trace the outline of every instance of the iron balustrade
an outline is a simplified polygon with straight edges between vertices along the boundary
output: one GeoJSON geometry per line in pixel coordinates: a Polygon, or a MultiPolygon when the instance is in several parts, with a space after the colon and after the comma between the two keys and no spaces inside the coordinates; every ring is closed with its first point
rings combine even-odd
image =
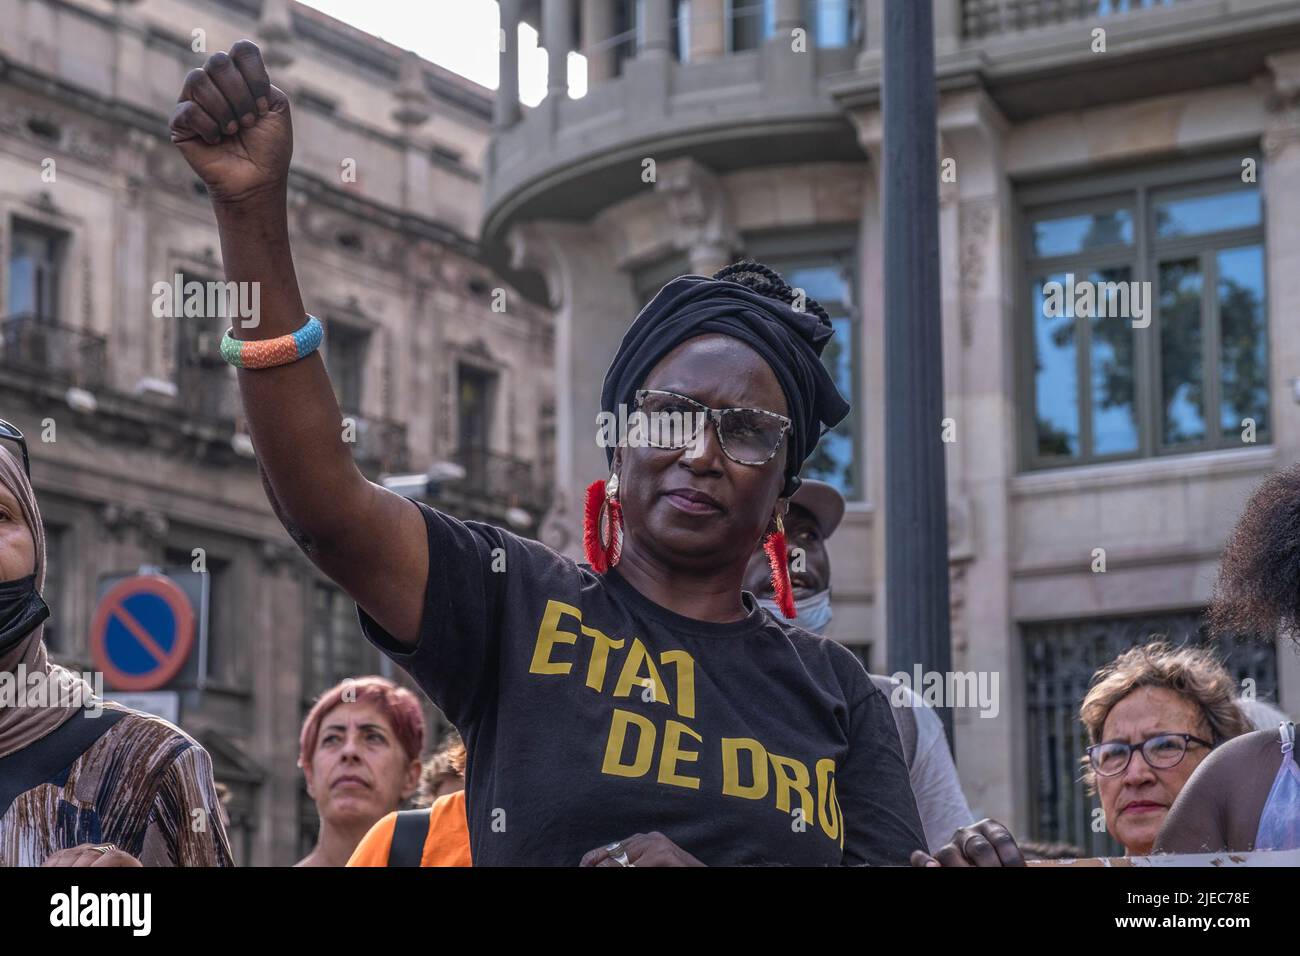
{"type": "Polygon", "coordinates": [[[177,377],[177,405],[190,417],[210,422],[232,425],[241,416],[242,410],[236,381],[225,365],[213,368],[190,367],[177,377]]]}
{"type": "Polygon", "coordinates": [[[106,337],[62,324],[40,316],[25,313],[10,316],[0,321],[0,365],[58,377],[80,387],[94,388],[104,384],[106,363],[106,337]]]}
{"type": "Polygon", "coordinates": [[[546,499],[536,478],[533,464],[528,461],[478,448],[460,448],[451,458],[465,470],[465,476],[454,484],[463,493],[484,497],[505,503],[508,507],[519,507],[535,511],[542,510],[546,499]]]}
{"type": "Polygon", "coordinates": [[[1185,0],[963,0],[961,9],[963,34],[967,37],[986,37],[1070,22],[1093,19],[1170,7],[1185,0]]]}
{"type": "Polygon", "coordinates": [[[344,411],[344,422],[354,425],[352,432],[354,456],[363,464],[375,466],[381,471],[392,472],[405,470],[408,464],[406,425],[396,421],[344,411]]]}

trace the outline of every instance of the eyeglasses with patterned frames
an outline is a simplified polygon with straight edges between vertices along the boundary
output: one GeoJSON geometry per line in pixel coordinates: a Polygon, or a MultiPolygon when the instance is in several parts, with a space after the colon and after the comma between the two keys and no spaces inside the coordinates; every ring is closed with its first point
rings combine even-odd
{"type": "Polygon", "coordinates": [[[718,434],[721,446],[728,458],[740,464],[759,466],[766,464],[776,455],[792,425],[791,419],[767,410],[743,407],[714,409],[679,393],[656,389],[639,389],[635,395],[636,409],[644,414],[651,422],[647,444],[660,449],[679,449],[687,447],[696,441],[704,422],[712,422],[718,434]],[[658,427],[658,423],[672,421],[673,427],[658,427]]]}
{"type": "Polygon", "coordinates": [[[21,450],[23,464],[26,475],[30,481],[30,462],[27,444],[23,433],[15,426],[4,420],[0,419],[0,439],[12,441],[16,443],[21,450]]]}

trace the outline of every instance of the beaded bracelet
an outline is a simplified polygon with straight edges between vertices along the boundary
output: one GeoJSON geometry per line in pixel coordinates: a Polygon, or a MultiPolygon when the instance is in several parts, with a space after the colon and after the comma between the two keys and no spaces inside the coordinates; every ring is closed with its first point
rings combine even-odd
{"type": "Polygon", "coordinates": [[[319,347],[323,339],[324,330],[321,321],[308,314],[305,324],[293,333],[269,339],[257,340],[237,340],[232,335],[233,329],[228,329],[221,340],[220,347],[221,356],[226,362],[239,368],[252,369],[263,369],[291,363],[306,357],[319,347]]]}

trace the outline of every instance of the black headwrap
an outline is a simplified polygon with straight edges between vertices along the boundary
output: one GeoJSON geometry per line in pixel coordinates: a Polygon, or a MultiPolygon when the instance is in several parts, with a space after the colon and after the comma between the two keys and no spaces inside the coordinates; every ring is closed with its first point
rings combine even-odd
{"type": "MultiPolygon", "coordinates": [[[[736,282],[691,275],[676,278],[663,287],[639,314],[625,336],[605,376],[601,396],[601,410],[615,414],[620,403],[629,407],[652,368],[670,351],[685,340],[710,333],[720,333],[737,338],[758,352],[773,370],[782,389],[793,424],[789,435],[784,498],[792,495],[799,484],[798,472],[822,435],[822,424],[829,430],[845,418],[850,409],[819,357],[835,330],[829,322],[808,311],[797,311],[793,306],[758,293],[736,282]]],[[[607,459],[612,465],[614,447],[606,447],[607,459]]]]}

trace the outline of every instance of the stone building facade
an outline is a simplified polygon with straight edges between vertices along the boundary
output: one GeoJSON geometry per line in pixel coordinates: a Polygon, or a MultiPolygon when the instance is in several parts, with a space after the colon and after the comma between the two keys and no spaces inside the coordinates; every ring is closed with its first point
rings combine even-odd
{"type": "Polygon", "coordinates": [[[298,274],[309,309],[326,323],[325,355],[354,434],[357,460],[370,476],[407,475],[406,486],[450,512],[533,532],[549,498],[553,421],[552,328],[548,311],[530,302],[484,260],[476,240],[492,108],[490,91],[307,7],[284,0],[0,0],[0,351],[0,416],[22,427],[31,445],[33,478],[50,536],[51,643],[57,659],[89,670],[88,633],[102,575],[150,566],[190,568],[201,548],[211,591],[204,680],[180,685],[180,724],[212,751],[218,779],[230,788],[231,840],[241,865],[289,864],[300,858],[316,826],[295,765],[300,719],[318,691],[346,676],[390,671],[359,637],[353,604],[300,556],[270,511],[254,467],[231,370],[214,351],[224,324],[217,316],[156,318],[154,284],[222,279],[215,225],[204,190],[168,140],[168,120],[186,72],[243,36],[260,42],[278,86],[292,99],[296,140],[291,182],[291,222],[298,274]]]}
{"type": "MultiPolygon", "coordinates": [[[[1254,483],[1300,457],[1300,260],[1300,7],[1288,0],[1091,0],[1079,4],[1011,0],[934,0],[939,92],[941,288],[954,669],[999,677],[997,716],[968,707],[955,711],[955,757],[973,809],[1009,822],[1018,833],[1108,850],[1076,776],[1083,743],[1074,714],[1094,668],[1125,647],[1158,635],[1196,641],[1224,541],[1254,483]],[[1047,282],[1123,282],[1150,298],[1148,320],[1047,314],[1047,282]]],[[[557,500],[541,537],[575,554],[580,488],[606,470],[594,428],[602,373],[630,319],[667,277],[710,272],[742,253],[760,257],[832,307],[843,350],[829,358],[856,409],[814,471],[839,484],[851,504],[833,543],[835,618],[829,631],[877,669],[885,667],[883,267],[882,0],[502,0],[504,37],[513,37],[521,19],[539,27],[550,65],[548,98],[531,111],[518,105],[513,46],[505,43],[495,131],[486,162],[483,244],[492,259],[541,276],[556,316],[557,500]],[[588,92],[570,99],[564,65],[571,50],[587,56],[588,92]]],[[[1241,640],[1223,646],[1242,684],[1300,713],[1300,662],[1290,645],[1241,640]]]]}

